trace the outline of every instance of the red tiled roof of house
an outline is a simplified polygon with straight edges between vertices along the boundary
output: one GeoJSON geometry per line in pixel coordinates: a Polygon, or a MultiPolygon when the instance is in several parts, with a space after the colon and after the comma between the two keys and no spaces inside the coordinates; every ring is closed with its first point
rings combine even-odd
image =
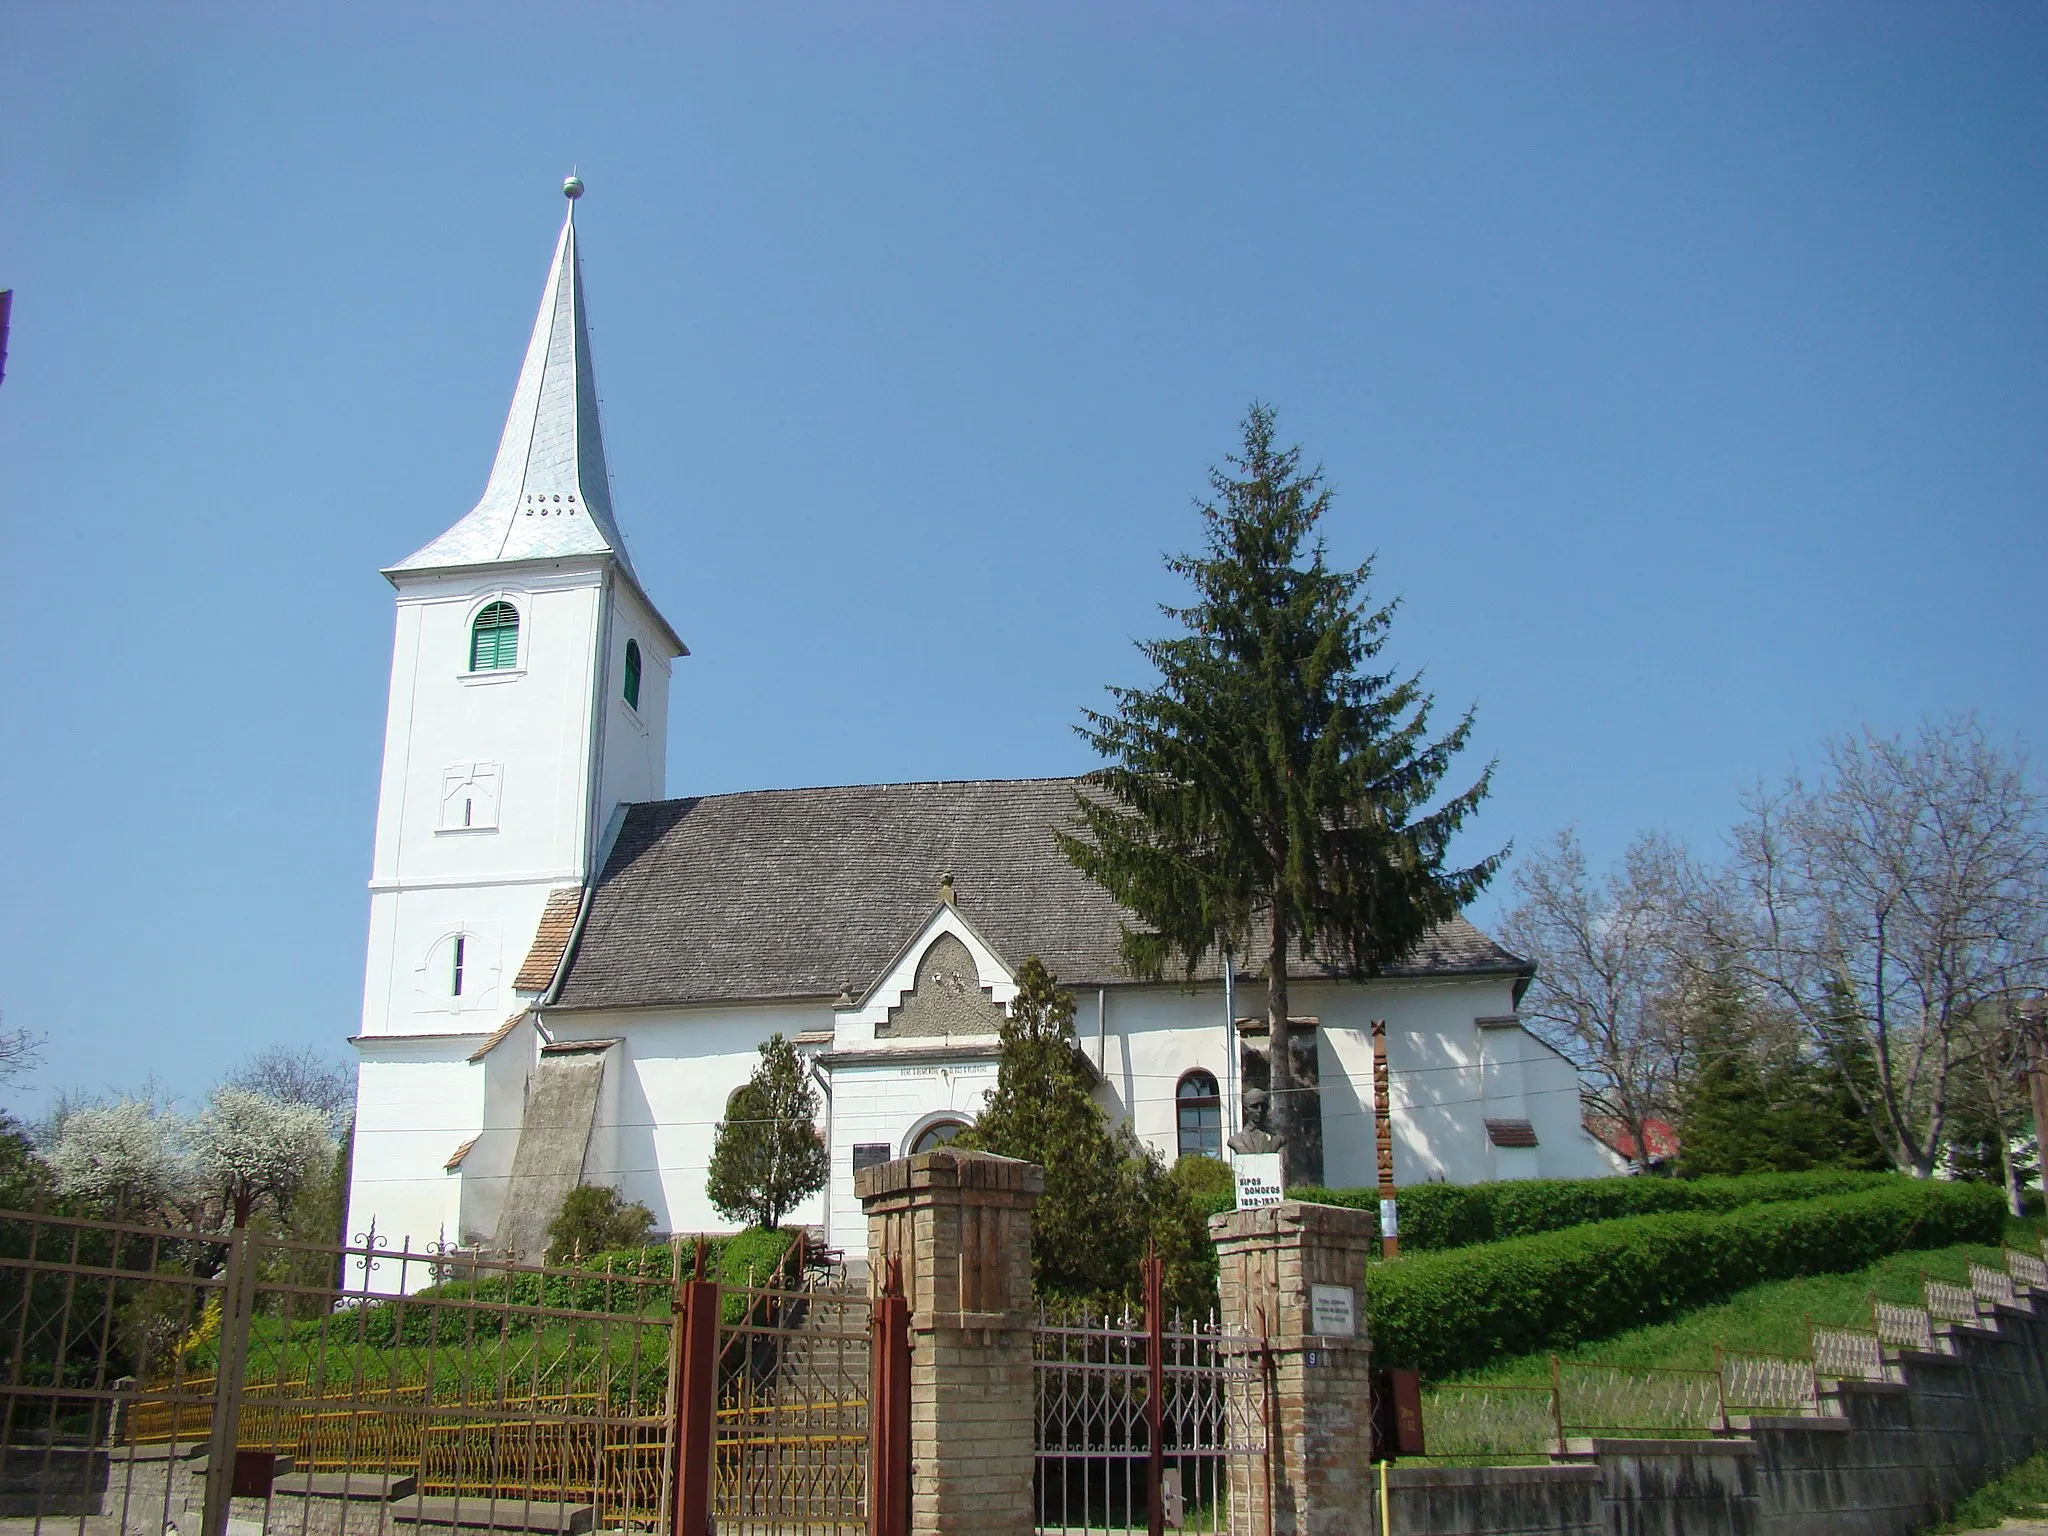
{"type": "MultiPolygon", "coordinates": [[[[1618,1119],[1590,1116],[1584,1121],[1588,1132],[1620,1156],[1631,1161],[1643,1161],[1634,1136],[1618,1119]]],[[[1647,1118],[1644,1123],[1645,1139],[1649,1142],[1649,1160],[1665,1160],[1678,1156],[1680,1149],[1680,1139],[1674,1127],[1660,1119],[1647,1118]]]]}

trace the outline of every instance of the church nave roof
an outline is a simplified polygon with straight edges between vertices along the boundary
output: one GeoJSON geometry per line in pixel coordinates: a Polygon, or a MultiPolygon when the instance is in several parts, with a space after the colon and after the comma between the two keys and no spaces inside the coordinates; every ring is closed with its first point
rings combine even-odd
{"type": "MultiPolygon", "coordinates": [[[[961,912],[1011,966],[1035,952],[1069,987],[1128,984],[1117,958],[1121,927],[1131,916],[1062,856],[1053,836],[1073,823],[1074,778],[886,784],[737,793],[631,805],[595,892],[556,1004],[569,1009],[859,995],[881,974],[936,906],[941,875],[952,874],[961,912]]],[[[1391,976],[1523,974],[1529,966],[1460,917],[1435,930],[1391,976]]],[[[1202,976],[1220,978],[1221,959],[1212,957],[1202,976]]],[[[1333,974],[1304,964],[1302,980],[1333,974]]]]}

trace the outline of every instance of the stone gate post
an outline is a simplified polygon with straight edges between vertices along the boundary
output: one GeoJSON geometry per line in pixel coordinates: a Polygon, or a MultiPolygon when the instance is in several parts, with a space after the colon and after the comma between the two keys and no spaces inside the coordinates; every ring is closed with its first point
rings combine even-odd
{"type": "Polygon", "coordinates": [[[1245,1457],[1230,1458],[1233,1505],[1251,1513],[1250,1529],[1279,1536],[1364,1536],[1375,1528],[1375,1487],[1370,1458],[1370,1348],[1365,1319],[1366,1256],[1374,1241],[1371,1216],[1361,1211],[1289,1201],[1272,1207],[1221,1214],[1209,1220],[1218,1253],[1222,1323],[1230,1332],[1266,1341],[1267,1436],[1272,1506],[1270,1527],[1265,1521],[1268,1469],[1245,1457]]]}
{"type": "Polygon", "coordinates": [[[1032,1536],[1035,1451],[1030,1248],[1033,1210],[1043,1189],[1043,1173],[1033,1163],[943,1148],[861,1170],[854,1182],[868,1221],[871,1288],[878,1295],[895,1260],[909,1305],[911,1424],[911,1529],[915,1536],[971,1531],[977,1536],[1032,1536]]]}

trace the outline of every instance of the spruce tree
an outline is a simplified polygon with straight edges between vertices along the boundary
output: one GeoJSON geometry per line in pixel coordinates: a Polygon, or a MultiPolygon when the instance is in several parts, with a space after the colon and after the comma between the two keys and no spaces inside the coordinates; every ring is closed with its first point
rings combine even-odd
{"type": "Polygon", "coordinates": [[[1201,504],[1205,549],[1166,561],[1194,589],[1190,603],[1161,610],[1181,631],[1138,647],[1160,678],[1155,688],[1112,688],[1109,712],[1087,711],[1080,732],[1108,762],[1077,800],[1081,835],[1061,838],[1063,851],[1145,925],[1123,933],[1123,961],[1134,976],[1156,980],[1175,962],[1190,976],[1215,947],[1264,965],[1273,1078],[1270,1122],[1285,1161],[1295,1149],[1288,1001],[1291,967],[1307,958],[1359,980],[1378,974],[1479,893],[1499,866],[1499,853],[1459,869],[1447,864],[1449,842],[1487,793],[1491,767],[1462,792],[1438,801],[1438,787],[1472,730],[1470,711],[1445,735],[1430,736],[1431,694],[1381,661],[1395,605],[1368,600],[1371,561],[1350,570],[1330,566],[1318,527],[1332,500],[1318,470],[1302,470],[1299,447],[1276,447],[1272,410],[1255,403],[1244,422],[1242,448],[1209,476],[1214,499],[1201,504]]]}
{"type": "Polygon", "coordinates": [[[727,1116],[717,1128],[707,1179],[707,1197],[723,1217],[772,1230],[789,1211],[824,1187],[829,1171],[829,1153],[815,1123],[820,1103],[794,1047],[777,1032],[759,1047],[761,1062],[748,1081],[729,1099],[727,1116]]]}
{"type": "Polygon", "coordinates": [[[1744,1000],[1725,970],[1717,970],[1707,981],[1689,1022],[1692,1068],[1679,1087],[1679,1171],[1682,1177],[1741,1174],[1782,1169],[1785,1149],[1745,1013],[1744,1000]]]}
{"type": "Polygon", "coordinates": [[[1876,1069],[1867,1049],[1859,1056],[1852,1039],[1841,1054],[1812,1059],[1790,1033],[1770,1031],[1753,1017],[1732,957],[1724,957],[1712,969],[1686,1022],[1691,1066],[1679,1086],[1680,1174],[1686,1176],[1837,1169],[1875,1170],[1890,1166],[1857,1099],[1869,1100],[1869,1083],[1853,1081],[1850,1072],[1876,1069]]]}

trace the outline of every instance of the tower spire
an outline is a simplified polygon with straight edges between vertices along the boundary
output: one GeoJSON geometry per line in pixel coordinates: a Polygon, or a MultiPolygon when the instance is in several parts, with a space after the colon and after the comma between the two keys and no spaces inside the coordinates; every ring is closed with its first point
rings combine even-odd
{"type": "Polygon", "coordinates": [[[482,498],[466,516],[431,543],[390,569],[396,572],[608,553],[633,577],[631,562],[613,516],[593,372],[574,215],[585,185],[573,174],[562,183],[568,206],[497,453],[482,498]]]}

